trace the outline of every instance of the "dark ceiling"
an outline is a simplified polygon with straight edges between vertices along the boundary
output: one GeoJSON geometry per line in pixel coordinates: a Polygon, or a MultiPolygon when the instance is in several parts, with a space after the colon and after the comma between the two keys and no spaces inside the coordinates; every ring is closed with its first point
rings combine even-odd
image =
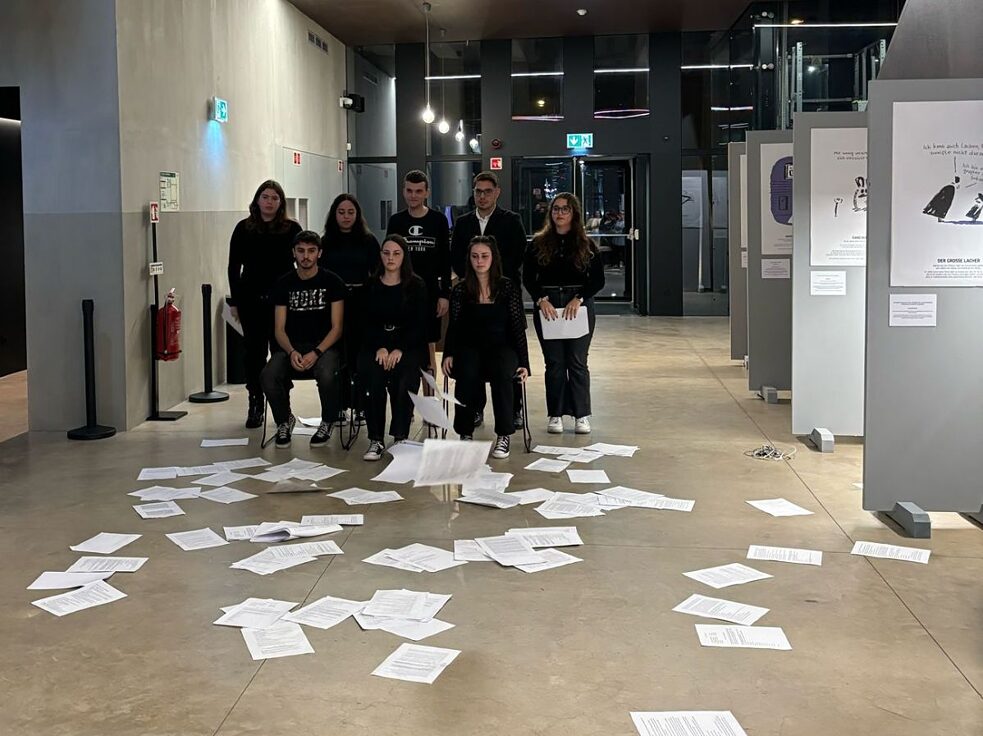
{"type": "MultiPolygon", "coordinates": [[[[747,7],[750,0],[431,0],[431,41],[441,40],[440,28],[444,30],[444,40],[453,41],[568,36],[626,34],[657,31],[696,30],[721,30],[729,28],[747,7]],[[585,17],[576,15],[579,7],[589,11],[585,17]]],[[[347,45],[354,46],[407,42],[422,42],[424,38],[424,18],[421,2],[416,0],[290,0],[294,5],[347,45]]]]}

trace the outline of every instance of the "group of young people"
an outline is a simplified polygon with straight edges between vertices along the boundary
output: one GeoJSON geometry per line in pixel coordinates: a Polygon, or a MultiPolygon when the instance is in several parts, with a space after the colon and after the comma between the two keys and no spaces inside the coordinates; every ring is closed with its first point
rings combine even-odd
{"type": "Polygon", "coordinates": [[[470,439],[482,421],[486,400],[485,383],[490,384],[496,441],[491,456],[500,459],[509,457],[511,437],[523,424],[520,387],[530,374],[522,286],[534,301],[534,326],[544,354],[548,433],[563,432],[563,416],[573,416],[575,433],[590,433],[590,379],[587,358],[595,321],[593,297],[605,284],[599,251],[586,235],[580,203],[570,192],[554,195],[543,225],[529,244],[519,216],[496,205],[501,191],[494,172],[481,172],[473,180],[474,210],[456,220],[452,239],[446,215],[427,206],[429,179],[418,169],[405,174],[402,193],[407,207],[391,216],[381,245],[368,227],[357,199],[346,192],[332,202],[322,234],[304,229],[287,217],[284,189],[271,179],[258,186],[246,217],[236,225],[231,238],[228,272],[232,311],[243,327],[249,429],[263,425],[267,401],[276,426],[275,446],[289,448],[296,420],[289,404],[294,379],[313,378],[321,403],[321,422],[310,441],[313,448],[326,444],[344,411],[354,411],[366,425],[369,443],[364,460],[380,460],[385,449],[387,403],[391,406],[389,432],[395,443],[408,438],[413,415],[411,395],[420,391],[421,371],[437,374],[436,348],[446,319],[441,370],[455,381],[454,429],[462,439],[470,439]],[[543,322],[575,318],[584,308],[589,329],[579,337],[553,339],[544,333],[543,322]]]}

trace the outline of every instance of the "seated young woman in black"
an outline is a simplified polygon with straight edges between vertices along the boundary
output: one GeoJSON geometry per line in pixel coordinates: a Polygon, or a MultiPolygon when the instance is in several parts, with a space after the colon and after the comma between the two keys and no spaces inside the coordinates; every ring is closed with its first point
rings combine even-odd
{"type": "Polygon", "coordinates": [[[456,380],[455,396],[463,405],[455,408],[454,428],[463,439],[472,439],[475,421],[475,408],[479,395],[484,395],[484,381],[490,381],[497,439],[491,455],[501,460],[509,456],[511,436],[514,432],[513,397],[515,377],[525,381],[529,374],[529,359],[525,332],[526,326],[520,286],[502,275],[501,259],[494,237],[476,236],[470,240],[464,280],[453,288],[450,300],[450,318],[444,345],[443,372],[456,380]]]}
{"type": "Polygon", "coordinates": [[[428,359],[427,328],[429,318],[427,292],[423,280],[414,274],[405,239],[399,235],[391,234],[386,236],[381,249],[381,261],[375,275],[366,282],[364,293],[364,322],[365,332],[358,361],[359,382],[364,392],[364,405],[370,446],[362,458],[368,461],[379,461],[385,449],[384,439],[387,391],[390,398],[392,413],[390,432],[396,442],[407,439],[412,415],[412,403],[408,393],[417,393],[421,378],[420,369],[428,359]]]}

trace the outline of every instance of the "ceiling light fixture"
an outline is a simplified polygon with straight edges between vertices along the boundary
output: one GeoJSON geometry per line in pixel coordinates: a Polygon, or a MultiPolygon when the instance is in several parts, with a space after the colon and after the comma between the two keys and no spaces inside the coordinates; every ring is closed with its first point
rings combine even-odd
{"type": "Polygon", "coordinates": [[[471,138],[469,142],[469,146],[473,152],[477,153],[479,149],[479,141],[475,138],[471,138]]]}
{"type": "Polygon", "coordinates": [[[425,73],[426,105],[420,116],[426,125],[432,124],[435,119],[435,115],[430,103],[430,47],[429,43],[430,33],[430,16],[431,6],[429,2],[423,2],[422,8],[425,18],[425,73]]]}
{"type": "Polygon", "coordinates": [[[804,20],[796,18],[794,18],[790,20],[790,24],[793,25],[800,25],[804,23],[804,20]]]}
{"type": "Polygon", "coordinates": [[[447,118],[442,118],[437,127],[440,134],[444,134],[448,133],[450,129],[450,125],[446,119],[447,118]]]}
{"type": "Polygon", "coordinates": [[[465,137],[463,127],[463,120],[459,120],[458,128],[455,134],[455,139],[458,143],[463,142],[465,137]]]}
{"type": "Polygon", "coordinates": [[[576,10],[577,15],[583,17],[587,15],[588,11],[588,10],[584,8],[581,8],[576,10]]]}

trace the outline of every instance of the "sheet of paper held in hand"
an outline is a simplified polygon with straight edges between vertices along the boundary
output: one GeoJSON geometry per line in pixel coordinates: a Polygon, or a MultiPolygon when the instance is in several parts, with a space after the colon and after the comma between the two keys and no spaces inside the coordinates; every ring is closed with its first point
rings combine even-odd
{"type": "Polygon", "coordinates": [[[544,340],[565,339],[575,339],[587,335],[589,331],[588,314],[586,308],[579,308],[574,319],[570,320],[563,318],[562,309],[557,308],[558,318],[553,320],[541,319],[542,332],[544,340]]]}

